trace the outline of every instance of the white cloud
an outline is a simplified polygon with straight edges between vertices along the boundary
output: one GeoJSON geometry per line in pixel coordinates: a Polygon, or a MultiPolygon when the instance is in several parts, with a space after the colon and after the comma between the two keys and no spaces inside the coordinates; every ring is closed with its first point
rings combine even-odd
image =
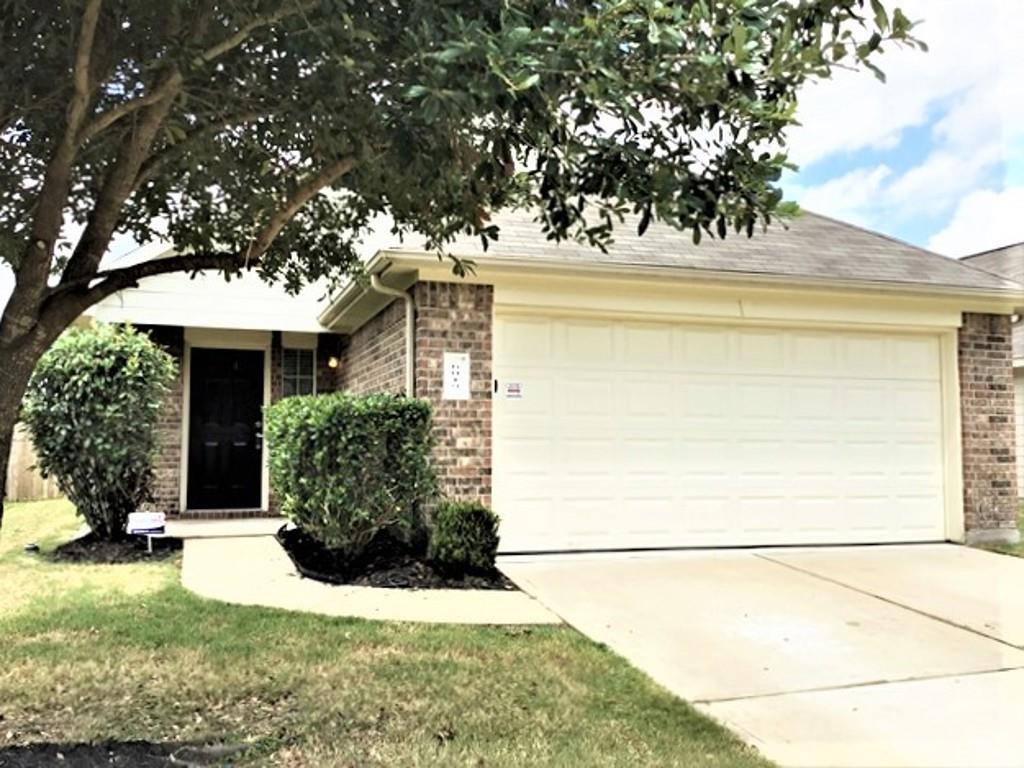
{"type": "Polygon", "coordinates": [[[807,209],[827,214],[852,223],[865,225],[869,223],[870,213],[879,197],[883,183],[891,176],[892,170],[883,164],[872,168],[868,167],[860,168],[811,188],[801,189],[789,186],[787,191],[807,209]]]}
{"type": "Polygon", "coordinates": [[[960,203],[948,226],[933,236],[927,244],[930,249],[949,256],[958,257],[1010,244],[1024,241],[1024,186],[1012,186],[1002,191],[980,190],[967,195],[960,203]]]}
{"type": "MultiPolygon", "coordinates": [[[[991,196],[1000,194],[1010,165],[1024,160],[1024,57],[1017,56],[1016,31],[1024,26],[1024,2],[1001,0],[891,0],[901,5],[911,18],[923,20],[915,34],[930,45],[929,54],[907,49],[891,50],[879,63],[890,77],[884,86],[867,75],[842,71],[831,81],[812,85],[803,93],[798,114],[804,125],[791,133],[790,156],[806,166],[821,160],[854,155],[865,150],[895,149],[921,155],[922,146],[909,147],[905,131],[918,125],[926,128],[927,153],[914,166],[895,172],[873,160],[815,186],[787,185],[786,194],[808,208],[894,234],[913,224],[919,233],[922,220],[932,223],[954,216],[978,215],[974,193],[985,188],[991,196]]],[[[985,235],[974,229],[974,244],[963,244],[958,252],[976,251],[1004,243],[1008,223],[987,227],[985,235]]],[[[946,231],[957,230],[956,238],[967,238],[971,227],[951,223],[946,231]]]]}
{"type": "Polygon", "coordinates": [[[791,158],[805,166],[830,156],[866,149],[883,149],[895,147],[905,129],[926,124],[930,111],[949,101],[952,105],[950,113],[935,129],[943,139],[965,144],[997,135],[1004,131],[1019,132],[1022,126],[1024,75],[1024,58],[1017,56],[1016,32],[1024,26],[1024,3],[1014,0],[895,0],[911,18],[922,22],[914,33],[929,45],[930,52],[890,47],[878,62],[888,76],[885,85],[866,72],[837,71],[832,79],[809,86],[801,96],[797,117],[803,125],[790,132],[791,158]]]}
{"type": "Polygon", "coordinates": [[[1006,159],[1007,151],[1001,144],[991,143],[966,152],[950,149],[940,149],[929,154],[922,162],[895,178],[882,192],[877,202],[881,210],[903,217],[949,208],[978,185],[986,172],[1000,165],[1006,159]]]}

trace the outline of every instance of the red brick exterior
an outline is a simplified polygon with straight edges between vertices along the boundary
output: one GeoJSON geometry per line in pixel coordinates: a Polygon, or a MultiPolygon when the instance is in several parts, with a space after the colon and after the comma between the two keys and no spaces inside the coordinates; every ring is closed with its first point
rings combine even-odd
{"type": "Polygon", "coordinates": [[[413,288],[416,304],[416,396],[429,400],[434,406],[434,452],[442,493],[453,498],[491,503],[492,409],[492,342],[493,286],[461,283],[420,282],[413,288]],[[444,351],[470,353],[471,398],[465,401],[441,400],[444,351]]]}
{"type": "Polygon", "coordinates": [[[1011,320],[1006,316],[965,313],[959,335],[959,368],[962,432],[962,453],[965,526],[969,542],[1018,540],[1017,515],[1018,497],[1015,450],[1015,426],[1011,320]]]}
{"type": "MultiPolygon", "coordinates": [[[[150,508],[177,517],[180,512],[180,486],[181,480],[183,399],[184,391],[184,329],[180,327],[155,326],[146,329],[152,338],[174,357],[179,369],[178,376],[164,403],[159,420],[157,436],[158,452],[154,467],[154,499],[150,508]]],[[[318,393],[326,393],[337,389],[337,370],[329,366],[329,358],[339,356],[339,336],[322,333],[318,342],[316,373],[318,393]]],[[[271,402],[275,402],[282,397],[282,348],[280,332],[272,332],[270,375],[271,402]]],[[[262,513],[243,510],[198,510],[194,512],[186,512],[183,516],[208,519],[217,518],[251,517],[262,513]]],[[[271,491],[269,512],[277,514],[280,506],[271,491]]]]}
{"type": "Polygon", "coordinates": [[[162,347],[174,358],[178,368],[178,374],[163,404],[159,418],[156,437],[158,449],[154,463],[153,510],[173,514],[178,513],[181,477],[183,397],[183,371],[184,329],[180,327],[153,327],[147,329],[151,339],[162,347]]]}
{"type": "Polygon", "coordinates": [[[338,388],[358,394],[364,394],[373,392],[404,393],[405,379],[405,311],[403,302],[395,301],[355,332],[342,346],[341,363],[337,372],[338,388]]]}
{"type": "MultiPolygon", "coordinates": [[[[416,396],[430,401],[434,409],[434,454],[441,490],[448,497],[491,503],[491,392],[492,384],[491,347],[493,287],[458,283],[420,282],[412,289],[415,302],[415,364],[416,396]],[[471,361],[471,398],[466,401],[442,401],[442,366],[444,351],[469,353],[471,361]]],[[[341,388],[359,394],[374,392],[403,393],[405,380],[405,309],[403,301],[395,301],[356,332],[345,344],[338,379],[341,388]]]]}

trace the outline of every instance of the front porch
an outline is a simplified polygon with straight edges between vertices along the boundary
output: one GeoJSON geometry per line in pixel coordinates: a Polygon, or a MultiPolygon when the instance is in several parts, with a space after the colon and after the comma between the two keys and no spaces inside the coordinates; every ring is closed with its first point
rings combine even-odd
{"type": "Polygon", "coordinates": [[[270,488],[266,452],[262,434],[262,408],[288,395],[334,391],[336,387],[339,342],[337,335],[285,331],[203,328],[171,326],[149,326],[144,329],[179,362],[179,378],[164,405],[158,430],[159,451],[154,467],[154,510],[184,521],[258,519],[278,516],[278,504],[270,488]]]}

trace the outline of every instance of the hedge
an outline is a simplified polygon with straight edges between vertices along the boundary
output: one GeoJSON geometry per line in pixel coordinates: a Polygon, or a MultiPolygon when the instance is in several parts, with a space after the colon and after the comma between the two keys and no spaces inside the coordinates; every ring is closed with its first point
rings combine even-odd
{"type": "Polygon", "coordinates": [[[22,418],[32,438],[38,457],[37,465],[44,476],[52,475],[97,536],[108,541],[123,538],[128,514],[152,497],[152,463],[156,452],[156,427],[162,402],[177,373],[174,359],[142,333],[129,326],[101,325],[66,331],[40,359],[23,399],[22,418]]]}
{"type": "Polygon", "coordinates": [[[322,544],[354,558],[364,551],[377,533],[385,529],[407,538],[417,529],[424,506],[434,494],[436,483],[430,461],[431,407],[425,401],[383,394],[360,396],[340,393],[324,395],[288,397],[266,408],[265,433],[268,442],[272,488],[282,497],[282,512],[300,528],[322,544]]]}

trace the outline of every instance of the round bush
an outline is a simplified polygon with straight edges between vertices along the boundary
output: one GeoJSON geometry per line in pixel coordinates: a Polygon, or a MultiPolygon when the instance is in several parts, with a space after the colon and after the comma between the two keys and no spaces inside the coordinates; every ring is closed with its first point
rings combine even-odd
{"type": "Polygon", "coordinates": [[[53,476],[97,537],[111,541],[123,538],[128,515],[152,497],[152,463],[156,450],[155,431],[162,402],[176,375],[175,361],[144,334],[128,326],[101,325],[89,328],[67,330],[40,359],[23,400],[22,418],[30,433],[38,456],[37,466],[44,476],[53,476]]]}
{"type": "Polygon", "coordinates": [[[362,553],[378,532],[387,529],[408,538],[417,526],[421,509],[434,493],[435,480],[430,461],[431,408],[425,401],[383,394],[360,396],[337,393],[286,398],[265,409],[265,434],[269,445],[271,484],[282,500],[282,510],[296,525],[326,547],[339,550],[352,560],[362,553]]]}
{"type": "Polygon", "coordinates": [[[498,529],[499,519],[495,513],[481,503],[446,501],[438,506],[432,516],[428,553],[429,558],[446,570],[460,572],[489,571],[494,569],[496,553],[499,541],[498,529]]]}

